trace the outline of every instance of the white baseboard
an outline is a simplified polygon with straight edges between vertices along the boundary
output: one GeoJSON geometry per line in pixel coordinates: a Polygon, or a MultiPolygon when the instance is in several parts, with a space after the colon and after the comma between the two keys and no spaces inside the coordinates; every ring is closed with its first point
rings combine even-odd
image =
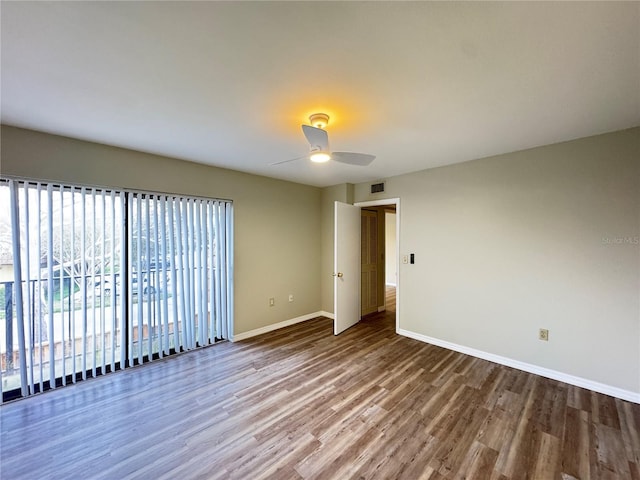
{"type": "Polygon", "coordinates": [[[635,403],[640,404],[640,393],[633,392],[561,372],[493,354],[472,348],[456,344],[402,329],[398,329],[397,333],[404,336],[472,356],[510,367],[520,370],[563,382],[635,403]]]}
{"type": "Polygon", "coordinates": [[[382,305],[384,306],[379,306],[377,310],[378,312],[382,312],[386,310],[386,306],[382,305]]]}
{"type": "Polygon", "coordinates": [[[292,325],[322,316],[333,319],[334,315],[323,311],[316,312],[297,317],[256,329],[232,335],[230,339],[233,342],[246,339],[292,325]]]}
{"type": "Polygon", "coordinates": [[[386,286],[390,286],[394,287],[398,286],[394,283],[386,283],[386,286]]]}

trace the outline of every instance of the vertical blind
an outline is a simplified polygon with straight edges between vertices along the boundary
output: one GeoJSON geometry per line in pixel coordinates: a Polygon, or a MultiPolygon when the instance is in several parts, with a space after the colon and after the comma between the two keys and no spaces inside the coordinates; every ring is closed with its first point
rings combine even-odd
{"type": "Polygon", "coordinates": [[[228,201],[72,186],[64,186],[4,179],[0,186],[0,234],[0,371],[0,381],[3,399],[32,394],[205,345],[228,338],[233,318],[233,205],[228,201]]]}

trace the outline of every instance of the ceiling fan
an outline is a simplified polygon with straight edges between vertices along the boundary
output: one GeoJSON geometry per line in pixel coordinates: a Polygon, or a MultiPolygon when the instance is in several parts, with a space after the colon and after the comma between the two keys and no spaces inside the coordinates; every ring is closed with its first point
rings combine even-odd
{"type": "Polygon", "coordinates": [[[360,166],[368,166],[376,157],[374,155],[350,152],[332,152],[329,147],[328,134],[324,129],[328,123],[329,119],[329,115],[322,113],[316,113],[309,117],[311,125],[302,125],[302,129],[305,136],[310,145],[310,154],[292,159],[277,162],[270,164],[272,166],[308,158],[313,162],[318,163],[324,163],[330,160],[346,164],[360,166]]]}

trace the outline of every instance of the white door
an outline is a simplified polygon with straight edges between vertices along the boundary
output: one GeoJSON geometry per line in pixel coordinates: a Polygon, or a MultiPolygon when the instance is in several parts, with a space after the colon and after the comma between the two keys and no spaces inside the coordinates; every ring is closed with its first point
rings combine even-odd
{"type": "Polygon", "coordinates": [[[360,319],[360,238],[361,220],[360,207],[339,202],[335,202],[334,255],[334,334],[337,335],[357,323],[360,319]]]}

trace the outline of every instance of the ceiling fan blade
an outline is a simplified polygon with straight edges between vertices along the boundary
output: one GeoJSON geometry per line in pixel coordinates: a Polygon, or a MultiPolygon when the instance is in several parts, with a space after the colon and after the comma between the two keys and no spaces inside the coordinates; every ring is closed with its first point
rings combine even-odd
{"type": "Polygon", "coordinates": [[[332,152],[331,155],[332,160],[342,163],[347,164],[359,166],[367,166],[372,163],[375,158],[375,155],[366,154],[349,152],[332,152]]]}
{"type": "Polygon", "coordinates": [[[270,163],[269,166],[273,166],[291,162],[308,158],[308,155],[304,155],[306,156],[303,156],[291,159],[270,163]]]}
{"type": "Polygon", "coordinates": [[[329,146],[328,135],[326,131],[318,128],[307,125],[302,125],[302,129],[305,136],[310,144],[312,149],[316,148],[322,151],[329,151],[329,146]]]}

